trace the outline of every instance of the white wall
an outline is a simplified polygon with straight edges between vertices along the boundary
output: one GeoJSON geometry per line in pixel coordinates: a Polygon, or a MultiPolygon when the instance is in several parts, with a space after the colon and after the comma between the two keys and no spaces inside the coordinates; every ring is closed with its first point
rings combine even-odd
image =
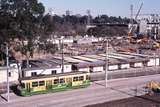
{"type": "Polygon", "coordinates": [[[125,69],[130,68],[130,64],[121,64],[120,67],[121,69],[125,69]]]}
{"type": "MultiPolygon", "coordinates": [[[[62,73],[62,67],[60,67],[56,68],[44,69],[38,69],[38,68],[34,70],[28,70],[23,72],[25,72],[24,75],[26,77],[30,77],[32,73],[33,72],[37,72],[37,75],[44,74],[44,75],[48,75],[52,74],[52,71],[55,70],[56,70],[58,75],[58,73],[62,73]]],[[[72,69],[72,66],[68,64],[69,65],[64,65],[64,73],[71,72],[72,71],[71,67],[72,69]]]]}
{"type": "Polygon", "coordinates": [[[93,72],[96,72],[103,71],[103,66],[99,66],[101,67],[93,67],[93,72]]]}
{"type": "Polygon", "coordinates": [[[159,66],[160,65],[160,61],[159,58],[156,58],[156,65],[159,66]]]}
{"type": "Polygon", "coordinates": [[[72,70],[72,65],[64,65],[64,73],[69,72],[73,71],[72,70]]]}
{"type": "Polygon", "coordinates": [[[154,59],[150,59],[147,64],[147,66],[155,66],[155,65],[159,66],[160,64],[160,59],[158,58],[154,59]]]}
{"type": "Polygon", "coordinates": [[[134,67],[143,67],[143,63],[141,62],[137,62],[139,63],[134,63],[134,67]]]}
{"type": "Polygon", "coordinates": [[[83,71],[90,72],[90,69],[88,68],[79,68],[78,71],[83,71]]]}
{"type": "Polygon", "coordinates": [[[13,68],[18,69],[18,65],[15,63],[10,64],[8,65],[13,68]]]}
{"type": "Polygon", "coordinates": [[[108,70],[117,70],[118,69],[118,65],[109,65],[108,68],[108,70]]]}
{"type": "MultiPolygon", "coordinates": [[[[18,69],[12,68],[11,69],[10,67],[9,72],[11,72],[11,77],[9,77],[9,81],[12,82],[18,82],[18,76],[19,78],[18,69]]],[[[0,83],[6,82],[7,80],[7,71],[6,67],[4,67],[2,68],[1,66],[0,71],[0,83]]]]}
{"type": "Polygon", "coordinates": [[[25,73],[25,77],[30,77],[32,73],[32,72],[36,72],[38,76],[39,75],[42,74],[47,75],[51,75],[53,70],[56,70],[58,75],[58,73],[61,73],[61,68],[56,68],[52,69],[46,69],[32,70],[24,71],[25,73]]]}
{"type": "Polygon", "coordinates": [[[147,66],[154,66],[155,64],[155,59],[151,59],[147,62],[147,66]]]}
{"type": "Polygon", "coordinates": [[[67,43],[73,43],[73,39],[64,39],[64,41],[62,42],[67,43]]]}
{"type": "MultiPolygon", "coordinates": [[[[73,39],[63,39],[63,43],[66,44],[73,43],[73,39]]],[[[56,39],[51,41],[54,43],[52,44],[59,44],[60,42],[60,40],[56,39]]]]}

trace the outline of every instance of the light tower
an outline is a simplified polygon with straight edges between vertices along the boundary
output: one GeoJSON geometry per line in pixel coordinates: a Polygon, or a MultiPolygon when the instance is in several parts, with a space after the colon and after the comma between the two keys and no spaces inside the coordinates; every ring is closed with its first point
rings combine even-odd
{"type": "MultiPolygon", "coordinates": [[[[49,8],[48,11],[49,11],[50,23],[52,26],[53,22],[53,16],[56,14],[53,12],[53,8],[49,8]]],[[[53,42],[53,35],[54,37],[53,33],[53,31],[51,35],[50,34],[50,38],[53,42]]]]}
{"type": "Polygon", "coordinates": [[[132,3],[130,7],[131,13],[130,18],[131,16],[131,22],[130,22],[132,26],[133,24],[133,5],[132,3]]]}
{"type": "Polygon", "coordinates": [[[92,20],[91,11],[89,10],[86,11],[87,15],[87,19],[86,28],[86,32],[89,28],[93,28],[97,26],[92,24],[92,20]]]}
{"type": "Polygon", "coordinates": [[[54,16],[55,14],[53,10],[53,8],[50,8],[48,9],[49,15],[54,16]]]}
{"type": "Polygon", "coordinates": [[[87,24],[88,26],[91,25],[91,12],[88,8],[87,13],[87,17],[88,15],[87,20],[87,24]]]}
{"type": "Polygon", "coordinates": [[[71,15],[71,11],[70,10],[66,10],[66,16],[70,16],[71,15]]]}

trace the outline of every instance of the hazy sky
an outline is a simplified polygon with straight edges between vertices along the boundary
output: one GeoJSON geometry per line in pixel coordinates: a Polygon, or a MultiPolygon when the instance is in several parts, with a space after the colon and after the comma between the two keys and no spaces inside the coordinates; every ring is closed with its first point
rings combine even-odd
{"type": "Polygon", "coordinates": [[[96,15],[105,14],[115,16],[130,16],[130,5],[132,4],[134,5],[134,9],[135,13],[136,13],[142,2],[144,3],[141,13],[160,13],[160,0],[38,0],[43,3],[46,8],[47,11],[49,9],[47,8],[52,8],[54,12],[55,13],[60,15],[65,13],[66,10],[70,10],[72,13],[73,14],[82,14],[82,15],[86,14],[86,10],[89,9],[91,10],[91,14],[95,16],[96,15]]]}

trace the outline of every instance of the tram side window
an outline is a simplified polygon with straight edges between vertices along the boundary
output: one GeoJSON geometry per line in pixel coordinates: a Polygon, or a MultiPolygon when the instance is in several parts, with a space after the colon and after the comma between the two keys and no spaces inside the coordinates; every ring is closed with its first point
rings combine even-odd
{"type": "Polygon", "coordinates": [[[89,80],[90,79],[89,75],[86,75],[86,80],[89,80]]]}
{"type": "Polygon", "coordinates": [[[73,80],[74,81],[78,81],[78,77],[74,77],[73,80]]]}
{"type": "Polygon", "coordinates": [[[38,86],[38,82],[32,82],[32,87],[37,87],[38,86]]]}
{"type": "Polygon", "coordinates": [[[65,83],[65,82],[64,78],[61,78],[60,81],[60,83],[65,83]]]}
{"type": "Polygon", "coordinates": [[[45,82],[43,81],[39,81],[39,86],[44,86],[45,84],[45,82]]]}
{"type": "Polygon", "coordinates": [[[83,81],[84,80],[84,76],[80,76],[79,79],[79,81],[83,81]]]}
{"type": "Polygon", "coordinates": [[[54,82],[54,84],[58,84],[59,83],[59,79],[55,79],[54,82]]]}

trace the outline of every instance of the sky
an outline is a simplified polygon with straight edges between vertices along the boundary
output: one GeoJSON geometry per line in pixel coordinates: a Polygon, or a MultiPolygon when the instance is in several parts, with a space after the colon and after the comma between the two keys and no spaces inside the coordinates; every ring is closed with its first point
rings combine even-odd
{"type": "Polygon", "coordinates": [[[71,11],[71,14],[80,14],[85,15],[87,9],[91,10],[91,14],[94,16],[100,15],[102,14],[106,14],[110,16],[116,16],[129,17],[130,15],[130,5],[133,4],[134,8],[134,14],[136,14],[142,2],[143,2],[143,6],[141,12],[141,14],[154,13],[160,13],[160,0],[38,0],[43,3],[46,8],[46,12],[47,11],[50,9],[52,9],[53,13],[60,15],[65,14],[66,9],[71,11]]]}

